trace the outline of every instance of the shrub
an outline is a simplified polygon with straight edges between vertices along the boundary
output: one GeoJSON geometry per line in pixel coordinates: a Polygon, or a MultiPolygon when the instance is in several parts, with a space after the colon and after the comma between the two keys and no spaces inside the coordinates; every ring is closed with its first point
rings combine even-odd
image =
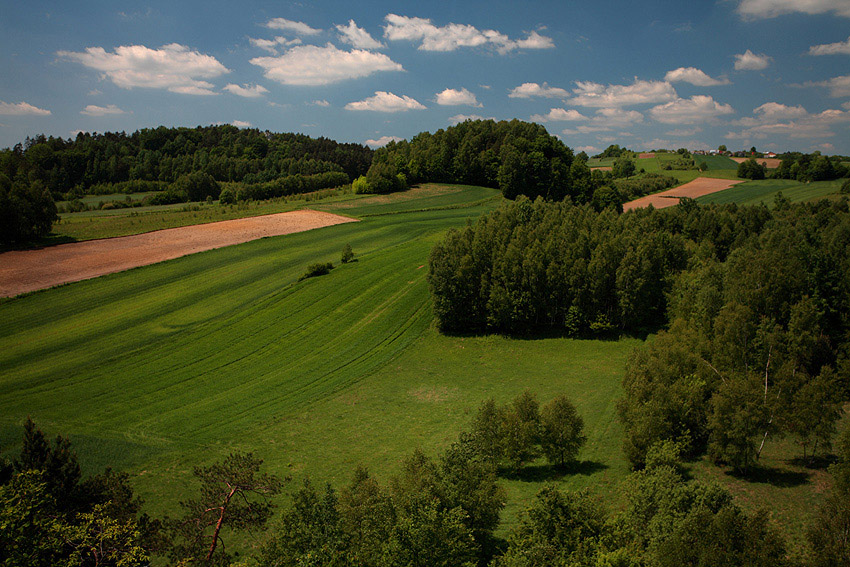
{"type": "Polygon", "coordinates": [[[169,191],[174,191],[178,193],[186,193],[188,201],[204,201],[209,195],[218,200],[221,189],[217,181],[210,175],[201,171],[197,171],[180,177],[169,187],[169,191]]]}
{"type": "Polygon", "coordinates": [[[840,191],[843,195],[844,194],[850,193],[850,179],[847,179],[842,185],[840,191]]]}
{"type": "Polygon", "coordinates": [[[751,158],[746,161],[739,164],[737,172],[737,177],[755,180],[765,179],[765,168],[753,158],[751,158]]]}
{"type": "Polygon", "coordinates": [[[329,263],[315,263],[308,266],[307,270],[299,279],[299,281],[313,277],[324,275],[328,274],[334,267],[332,263],[328,262],[329,263]]]}
{"type": "Polygon", "coordinates": [[[354,254],[350,244],[346,244],[342,251],[341,259],[341,263],[345,264],[351,262],[354,258],[354,254]]]}

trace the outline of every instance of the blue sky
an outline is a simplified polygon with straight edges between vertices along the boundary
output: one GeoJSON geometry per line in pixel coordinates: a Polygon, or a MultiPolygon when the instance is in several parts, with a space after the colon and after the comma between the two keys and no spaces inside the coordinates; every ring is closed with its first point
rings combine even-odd
{"type": "Polygon", "coordinates": [[[38,133],[68,138],[78,131],[128,131],[155,126],[191,126],[225,123],[375,145],[446,127],[467,117],[535,120],[573,148],[595,152],[614,142],[633,149],[730,147],[850,154],[850,0],[589,1],[485,2],[165,2],[1,2],[0,15],[0,147],[8,147],[38,133]]]}

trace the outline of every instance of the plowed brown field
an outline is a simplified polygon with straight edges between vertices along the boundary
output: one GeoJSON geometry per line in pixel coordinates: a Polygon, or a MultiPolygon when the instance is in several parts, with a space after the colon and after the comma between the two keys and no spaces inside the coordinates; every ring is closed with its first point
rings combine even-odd
{"type": "Polygon", "coordinates": [[[652,194],[624,204],[624,211],[645,207],[651,204],[657,209],[677,205],[682,197],[695,198],[727,189],[746,180],[734,180],[700,177],[688,183],[660,193],[652,194]]]}
{"type": "Polygon", "coordinates": [[[59,245],[36,250],[12,251],[0,254],[0,296],[8,297],[69,282],[78,281],[180,257],[186,255],[267,237],[294,233],[349,222],[356,222],[355,219],[329,213],[307,210],[296,211],[161,230],[143,234],[59,245]]]}

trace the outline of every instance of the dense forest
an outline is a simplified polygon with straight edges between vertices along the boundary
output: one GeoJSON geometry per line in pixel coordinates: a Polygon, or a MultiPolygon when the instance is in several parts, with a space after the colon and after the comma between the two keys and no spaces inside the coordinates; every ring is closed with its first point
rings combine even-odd
{"type": "Polygon", "coordinates": [[[332,171],[342,171],[352,179],[365,173],[371,164],[373,150],[358,144],[342,144],[326,138],[313,138],[300,134],[262,132],[256,129],[241,129],[228,125],[206,127],[142,129],[131,134],[119,133],[95,134],[80,132],[73,141],[39,135],[0,153],[0,174],[5,175],[14,184],[31,184],[40,181],[57,200],[75,195],[107,192],[101,186],[137,180],[172,183],[185,174],[203,172],[220,182],[262,183],[290,175],[310,175],[332,171]]]}
{"type": "Polygon", "coordinates": [[[143,129],[132,133],[78,134],[74,140],[39,135],[0,153],[0,244],[23,242],[47,235],[53,222],[58,219],[55,200],[71,201],[65,211],[85,210],[79,199],[87,194],[115,194],[161,192],[138,204],[157,205],[220,198],[222,182],[238,183],[226,189],[222,199],[226,203],[247,200],[266,199],[344,185],[367,172],[372,162],[372,149],[358,144],[343,144],[324,138],[315,139],[301,134],[277,134],[227,125],[204,127],[143,129]]]}

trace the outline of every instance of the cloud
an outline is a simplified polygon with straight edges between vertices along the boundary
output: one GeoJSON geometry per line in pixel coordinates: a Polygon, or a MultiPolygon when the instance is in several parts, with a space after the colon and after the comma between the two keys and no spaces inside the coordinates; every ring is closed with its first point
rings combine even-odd
{"type": "Polygon", "coordinates": [[[578,152],[582,152],[582,151],[588,154],[594,154],[599,153],[600,149],[594,146],[588,145],[586,146],[581,146],[574,148],[578,152]]]}
{"type": "Polygon", "coordinates": [[[609,108],[671,101],[677,99],[677,93],[669,82],[657,81],[647,81],[635,79],[633,85],[611,85],[605,86],[601,84],[590,82],[576,82],[577,87],[572,91],[575,96],[567,102],[580,106],[609,108]]]}
{"type": "Polygon", "coordinates": [[[329,107],[330,103],[326,100],[321,99],[323,100],[315,100],[308,104],[310,104],[315,106],[324,107],[329,107]]]}
{"type": "Polygon", "coordinates": [[[754,54],[749,48],[745,53],[734,55],[735,59],[734,70],[761,70],[766,68],[769,66],[771,59],[769,56],[762,54],[754,54]]]}
{"type": "Polygon", "coordinates": [[[235,120],[231,122],[231,126],[232,125],[239,128],[248,128],[252,127],[252,124],[247,121],[235,120]]]}
{"type": "Polygon", "coordinates": [[[345,109],[356,111],[367,111],[386,112],[390,113],[425,109],[426,107],[411,97],[404,95],[400,97],[392,93],[381,91],[376,91],[374,95],[363,100],[346,104],[345,109]]]}
{"type": "Polygon", "coordinates": [[[544,82],[542,86],[536,83],[525,83],[513,89],[508,96],[511,98],[529,98],[533,97],[556,98],[565,98],[570,95],[565,89],[554,87],[550,87],[544,82]]]}
{"type": "Polygon", "coordinates": [[[489,45],[502,54],[518,49],[547,49],[555,47],[552,39],[541,35],[535,31],[530,32],[525,39],[513,40],[504,34],[494,30],[480,30],[471,25],[451,23],[441,27],[435,26],[429,19],[388,14],[385,18],[384,37],[390,40],[420,42],[418,49],[425,51],[453,51],[463,47],[473,47],[489,45]]]}
{"type": "Polygon", "coordinates": [[[44,116],[51,115],[51,111],[36,107],[26,102],[14,103],[7,103],[0,100],[0,115],[5,115],[22,116],[27,115],[44,116]]]}
{"type": "Polygon", "coordinates": [[[798,12],[813,15],[833,12],[837,15],[850,18],[850,4],[845,0],[741,0],[737,12],[745,19],[772,18],[781,15],[798,12]]]}
{"type": "Polygon", "coordinates": [[[656,121],[667,124],[692,124],[710,121],[720,116],[735,113],[731,105],[718,103],[711,96],[703,95],[697,95],[687,99],[678,99],[662,105],[655,106],[649,110],[651,117],[656,121]]]}
{"type": "Polygon", "coordinates": [[[850,36],[846,41],[827,44],[816,45],[810,47],[808,54],[814,56],[844,54],[850,54],[850,36]]]}
{"type": "Polygon", "coordinates": [[[114,53],[109,53],[100,47],[89,47],[83,52],[58,51],[57,55],[102,72],[102,77],[110,79],[114,84],[122,88],[161,88],[175,93],[199,95],[213,95],[213,84],[201,79],[213,79],[230,71],[212,56],[202,54],[178,43],[172,43],[156,49],[151,49],[141,45],[123,46],[116,47],[114,53]]]}
{"type": "Polygon", "coordinates": [[[483,105],[478,102],[475,94],[464,88],[459,90],[447,88],[436,95],[436,102],[438,105],[449,106],[453,106],[464,105],[476,107],[482,107],[483,105]]]}
{"type": "Polygon", "coordinates": [[[596,111],[596,115],[590,118],[587,124],[578,126],[572,129],[566,129],[562,132],[567,135],[595,133],[598,132],[606,132],[630,127],[637,123],[643,122],[644,118],[643,114],[637,111],[618,108],[603,108],[596,111]]]}
{"type": "Polygon", "coordinates": [[[702,132],[702,128],[696,127],[689,129],[678,129],[667,132],[665,132],[665,135],[673,137],[678,138],[690,137],[702,132]]]}
{"type": "Polygon", "coordinates": [[[80,111],[80,113],[86,115],[94,117],[100,117],[108,115],[121,115],[127,113],[113,104],[111,104],[104,107],[93,105],[87,105],[84,110],[80,111]]]}
{"type": "Polygon", "coordinates": [[[829,89],[831,97],[838,98],[850,96],[850,75],[842,75],[825,81],[804,83],[802,86],[807,87],[823,87],[829,89]]]}
{"type": "Polygon", "coordinates": [[[712,78],[701,70],[694,67],[680,67],[680,68],[670,71],[665,75],[665,81],[670,83],[677,82],[686,82],[696,86],[710,86],[727,85],[731,82],[727,79],[716,79],[712,78]]]}
{"type": "Polygon", "coordinates": [[[579,121],[588,119],[584,115],[573,109],[568,110],[561,108],[552,108],[547,115],[540,115],[538,114],[531,116],[530,120],[534,122],[574,121],[579,121]]]}
{"type": "Polygon", "coordinates": [[[260,85],[247,85],[242,86],[235,84],[228,84],[222,89],[240,97],[251,98],[258,98],[269,92],[266,88],[260,85]]]}
{"type": "Polygon", "coordinates": [[[449,123],[454,124],[458,124],[470,120],[474,121],[481,120],[495,120],[495,117],[485,117],[480,115],[474,114],[469,115],[463,114],[459,114],[453,116],[448,119],[449,123]]]}
{"type": "Polygon", "coordinates": [[[382,147],[393,141],[397,142],[403,140],[403,138],[395,136],[383,136],[377,139],[370,139],[365,141],[365,144],[373,148],[377,148],[382,147]]]}
{"type": "Polygon", "coordinates": [[[263,24],[266,28],[289,31],[299,35],[318,35],[322,30],[313,28],[304,23],[281,18],[274,18],[263,24]]]}
{"type": "Polygon", "coordinates": [[[376,40],[367,32],[364,29],[357,26],[353,19],[350,19],[348,26],[338,25],[335,26],[339,32],[341,41],[349,44],[358,49],[379,49],[385,47],[384,44],[376,40]]]}
{"type": "Polygon", "coordinates": [[[786,136],[790,138],[807,138],[830,137],[836,135],[831,129],[834,125],[850,123],[850,111],[831,109],[815,114],[810,114],[801,106],[788,106],[770,101],[754,109],[753,116],[743,118],[733,123],[746,128],[738,132],[729,132],[726,137],[732,139],[764,139],[770,136],[786,136]]]}
{"type": "Polygon", "coordinates": [[[316,86],[330,84],[349,79],[365,77],[380,71],[402,71],[403,67],[383,54],[357,49],[350,51],[341,50],[329,43],[324,47],[309,45],[294,47],[279,57],[260,57],[249,60],[251,63],[264,69],[264,76],[268,79],[274,80],[283,84],[316,86]]]}
{"type": "Polygon", "coordinates": [[[97,89],[92,89],[94,90],[90,90],[87,94],[90,96],[95,96],[103,94],[102,91],[101,91],[97,89]]]}
{"type": "Polygon", "coordinates": [[[276,36],[273,40],[249,38],[249,41],[253,46],[258,47],[276,55],[278,52],[277,47],[289,47],[302,44],[302,40],[298,38],[291,39],[281,36],[276,36]]]}

